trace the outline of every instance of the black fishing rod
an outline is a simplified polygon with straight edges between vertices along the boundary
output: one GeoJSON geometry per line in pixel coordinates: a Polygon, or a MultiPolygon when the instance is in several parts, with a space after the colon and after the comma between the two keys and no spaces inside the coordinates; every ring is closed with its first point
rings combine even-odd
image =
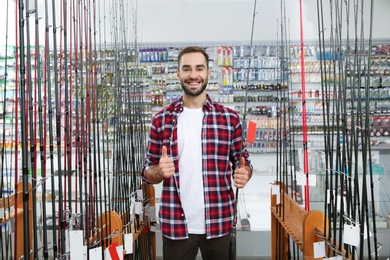
{"type": "MultiPolygon", "coordinates": [[[[297,187],[295,175],[288,171],[288,163],[291,167],[292,156],[295,158],[291,151],[291,143],[289,143],[287,136],[288,129],[290,125],[287,123],[291,123],[291,119],[288,110],[290,102],[289,98],[288,69],[288,62],[290,59],[290,47],[288,43],[289,42],[287,30],[286,11],[286,2],[283,0],[281,3],[281,49],[282,55],[280,55],[280,64],[279,66],[281,79],[278,85],[278,104],[279,110],[277,109],[276,115],[278,124],[282,127],[278,127],[277,140],[281,139],[281,143],[276,146],[281,149],[281,172],[285,177],[285,181],[283,181],[286,187],[291,186],[291,195],[289,193],[288,187],[282,195],[283,196],[289,196],[297,202],[297,187]],[[290,173],[290,179],[288,178],[290,173]]],[[[291,257],[291,253],[294,257],[298,256],[299,249],[294,242],[292,246],[292,252],[290,245],[291,239],[289,236],[289,241],[287,251],[289,257],[291,257]]],[[[285,216],[285,212],[283,209],[283,219],[285,216]]],[[[286,250],[283,245],[283,250],[286,250]]]]}
{"type": "MultiPolygon", "coordinates": [[[[367,74],[365,60],[360,58],[365,55],[364,28],[364,24],[363,7],[364,1],[362,0],[360,9],[358,12],[360,15],[361,22],[360,23],[360,43],[359,52],[358,71],[358,75],[363,75],[366,81],[362,81],[361,77],[359,77],[359,90],[364,89],[365,101],[360,101],[360,114],[359,112],[361,131],[361,146],[362,168],[361,201],[360,213],[358,219],[354,219],[360,226],[360,234],[359,253],[359,257],[364,257],[364,241],[365,225],[367,225],[367,230],[369,230],[369,224],[367,220],[366,222],[366,217],[368,217],[367,200],[367,158],[367,150],[369,145],[368,141],[369,129],[369,125],[365,123],[369,116],[369,96],[370,87],[367,83],[367,77],[371,76],[367,74]]],[[[371,250],[368,245],[369,256],[371,250]]],[[[354,251],[358,252],[357,251],[356,246],[354,251]]]]}
{"type": "MultiPolygon", "coordinates": [[[[335,110],[336,134],[337,139],[336,146],[336,165],[337,173],[335,187],[337,187],[336,192],[336,196],[344,197],[345,182],[344,178],[349,170],[345,167],[346,149],[345,143],[348,139],[345,133],[346,127],[346,121],[345,100],[346,96],[344,95],[345,89],[342,84],[343,82],[338,78],[344,78],[343,70],[344,64],[343,64],[342,41],[342,24],[343,26],[342,8],[340,8],[339,1],[334,1],[334,15],[335,19],[334,36],[332,45],[333,49],[332,51],[334,72],[333,76],[334,88],[333,92],[334,94],[334,103],[336,107],[335,110]],[[340,142],[340,137],[342,138],[342,142],[340,142]]],[[[339,225],[343,227],[344,221],[344,199],[341,199],[340,202],[336,201],[335,207],[339,209],[340,212],[339,225]],[[340,203],[339,207],[337,203],[340,203]]],[[[343,242],[342,232],[339,232],[337,241],[339,245],[338,250],[341,250],[342,240],[343,242]]]]}
{"type": "MultiPolygon", "coordinates": [[[[356,124],[352,126],[356,129],[354,141],[355,146],[354,149],[354,154],[355,166],[353,180],[354,191],[353,196],[352,211],[351,218],[355,220],[358,217],[360,217],[360,207],[359,174],[358,164],[359,158],[359,146],[361,143],[361,141],[359,142],[363,133],[362,124],[361,126],[362,118],[362,104],[361,100],[362,94],[360,89],[361,83],[360,74],[361,76],[360,59],[359,54],[360,56],[358,37],[358,13],[359,7],[354,0],[353,3],[354,32],[355,36],[353,50],[353,64],[351,78],[351,91],[353,91],[353,100],[356,100],[356,106],[357,110],[356,119],[356,124]]],[[[356,251],[349,247],[348,248],[347,256],[349,252],[352,257],[355,257],[356,251]]],[[[352,117],[355,119],[355,116],[352,117]]]]}
{"type": "Polygon", "coordinates": [[[87,3],[87,9],[86,7],[87,15],[86,20],[88,25],[86,29],[88,51],[87,58],[88,70],[86,70],[87,79],[86,92],[86,114],[87,118],[86,123],[87,131],[88,139],[87,137],[88,155],[89,183],[89,199],[90,201],[89,208],[90,206],[89,223],[92,237],[92,231],[93,231],[95,227],[96,219],[97,194],[96,193],[97,189],[96,154],[96,139],[95,128],[97,119],[95,113],[95,103],[96,105],[95,95],[96,87],[94,71],[96,70],[95,63],[97,61],[93,61],[93,41],[92,30],[95,30],[92,20],[94,9],[93,5],[91,8],[91,0],[88,0],[87,3]]]}
{"type": "MultiPolygon", "coordinates": [[[[332,156],[330,161],[332,165],[330,167],[331,170],[330,175],[330,184],[331,198],[338,198],[339,194],[338,183],[338,176],[341,170],[339,163],[339,155],[340,149],[338,140],[335,140],[340,136],[338,135],[339,129],[339,105],[338,100],[339,96],[338,94],[336,81],[334,80],[336,76],[336,60],[335,43],[336,39],[334,31],[334,23],[338,23],[334,21],[334,11],[333,1],[330,1],[330,34],[329,47],[328,49],[330,54],[329,63],[329,76],[330,77],[326,78],[327,82],[328,90],[326,93],[333,92],[333,97],[330,102],[331,110],[331,114],[326,115],[333,118],[329,125],[330,151],[332,156]]],[[[339,220],[336,214],[338,207],[338,200],[334,199],[331,203],[331,212],[333,213],[331,221],[332,221],[333,227],[336,227],[339,220]]],[[[337,228],[332,229],[333,233],[331,236],[335,239],[337,238],[337,228]]],[[[326,61],[326,51],[324,54],[326,61]]],[[[337,249],[339,250],[341,245],[339,245],[337,249]]]]}
{"type": "MultiPolygon", "coordinates": [[[[90,248],[90,240],[91,234],[89,201],[89,192],[90,192],[88,184],[89,179],[88,178],[88,142],[87,123],[88,125],[87,115],[88,111],[87,106],[88,101],[87,98],[87,91],[88,79],[87,75],[88,67],[88,61],[83,59],[88,56],[88,33],[87,28],[88,10],[85,1],[79,1],[80,7],[79,6],[80,14],[80,55],[81,83],[80,81],[81,91],[80,95],[81,119],[80,129],[81,131],[81,140],[82,144],[81,148],[82,152],[82,167],[83,185],[84,189],[83,193],[79,193],[84,196],[84,210],[83,215],[85,236],[87,240],[87,247],[90,248]]],[[[89,258],[89,252],[86,257],[89,258]]]]}
{"type": "MultiPolygon", "coordinates": [[[[113,48],[108,48],[107,43],[107,33],[106,26],[104,26],[104,49],[106,50],[106,54],[104,56],[107,88],[111,93],[112,90],[112,96],[109,94],[106,99],[105,105],[107,110],[106,113],[107,131],[106,142],[109,149],[112,141],[112,165],[108,162],[106,173],[104,176],[105,183],[107,180],[107,187],[105,187],[107,196],[106,202],[105,211],[108,212],[115,208],[116,204],[115,197],[115,176],[114,171],[115,173],[116,146],[117,144],[115,136],[117,120],[118,120],[118,115],[115,113],[111,120],[108,116],[111,109],[111,102],[108,100],[111,98],[115,100],[117,99],[117,94],[114,87],[115,85],[114,78],[116,70],[114,69],[116,65],[115,58],[112,61],[115,52],[113,48]],[[111,140],[109,130],[111,125],[113,126],[114,132],[111,140]]],[[[112,12],[112,6],[109,8],[105,8],[103,18],[104,16],[104,23],[105,25],[109,24],[110,28],[110,35],[112,38],[113,29],[111,16],[112,12]],[[108,22],[106,18],[110,18],[108,22]],[[106,13],[107,10],[108,16],[106,13]]],[[[112,241],[112,235],[109,229],[105,229],[103,233],[104,241],[104,246],[109,246],[112,241]]],[[[112,222],[111,214],[104,214],[104,222],[109,223],[110,227],[112,222]]],[[[117,108],[114,108],[112,112],[117,111],[117,108]]],[[[104,6],[106,6],[106,2],[104,0],[104,6]]]]}
{"type": "MultiPolygon", "coordinates": [[[[371,214],[373,229],[373,237],[375,249],[374,255],[376,260],[378,258],[378,252],[377,248],[378,242],[377,236],[376,217],[376,211],[374,191],[375,190],[373,176],[372,157],[371,148],[371,144],[370,135],[368,134],[366,138],[366,142],[368,143],[368,151],[370,180],[371,202],[371,214]]],[[[372,61],[371,63],[372,47],[372,36],[373,28],[374,6],[374,1],[371,1],[370,10],[370,25],[369,34],[368,59],[367,86],[370,87],[371,83],[371,69],[372,61]]],[[[366,128],[369,128],[369,113],[368,109],[366,109],[366,117],[365,124],[366,128]]],[[[369,100],[366,94],[366,107],[369,108],[369,100]]],[[[371,248],[369,243],[367,248],[371,248]]],[[[366,223],[369,223],[368,219],[366,223]]],[[[368,93],[369,95],[369,90],[368,93]]]]}
{"type": "MultiPolygon", "coordinates": [[[[293,98],[294,91],[290,88],[286,97],[285,103],[288,107],[284,106],[284,112],[287,116],[287,121],[288,125],[282,134],[286,144],[289,148],[288,149],[289,160],[290,166],[290,172],[286,172],[291,175],[291,183],[293,188],[293,192],[292,197],[298,203],[297,189],[296,174],[297,168],[296,170],[297,163],[295,153],[296,148],[295,145],[295,136],[294,132],[296,131],[295,120],[293,120],[294,115],[295,111],[292,107],[291,102],[293,98]]],[[[291,75],[291,68],[288,67],[288,63],[286,68],[284,68],[282,76],[286,79],[286,83],[287,87],[291,87],[293,84],[292,77],[288,77],[291,75]]],[[[291,49],[291,40],[290,31],[285,30],[288,37],[286,35],[286,42],[288,42],[286,49],[289,50],[291,49]]],[[[291,52],[287,51],[286,61],[291,61],[291,52]]],[[[290,26],[287,27],[286,18],[284,22],[284,27],[290,29],[290,26]]],[[[286,9],[285,11],[286,6],[284,4],[284,18],[286,16],[286,9]]]]}
{"type": "MultiPolygon", "coordinates": [[[[281,186],[279,187],[283,187],[283,183],[287,184],[285,179],[286,175],[283,174],[282,157],[282,149],[279,149],[280,142],[279,141],[279,131],[280,127],[279,123],[279,119],[277,118],[276,126],[277,130],[277,135],[276,158],[276,182],[281,186]]],[[[276,227],[276,231],[278,242],[278,247],[280,246],[279,245],[284,243],[284,239],[280,239],[280,238],[284,238],[285,236],[284,230],[278,225],[276,227]]],[[[279,46],[279,23],[277,20],[277,41],[276,45],[277,51],[277,55],[278,59],[280,59],[279,46]]],[[[282,214],[282,218],[284,218],[284,215],[282,210],[280,210],[280,205],[278,205],[277,208],[277,212],[278,214],[282,214]]],[[[280,247],[282,251],[280,255],[285,255],[285,247],[280,247]]],[[[281,6],[280,9],[281,13],[281,17],[283,17],[282,12],[283,3],[282,0],[280,2],[281,6]]],[[[283,25],[282,21],[280,26],[281,34],[283,34],[283,25]]],[[[283,198],[284,194],[282,192],[282,196],[281,200],[283,200],[283,198]]],[[[277,95],[279,98],[279,91],[277,91],[277,95]]],[[[281,47],[283,45],[282,41],[281,43],[281,47]]],[[[279,254],[279,250],[277,250],[278,255],[279,254]]],[[[247,83],[247,88],[249,87],[247,83]]],[[[277,103],[279,106],[279,101],[277,103]]],[[[275,256],[278,257],[279,255],[275,256]]]]}
{"type": "MultiPolygon", "coordinates": [[[[276,182],[279,183],[283,183],[283,177],[281,163],[281,154],[279,154],[279,135],[277,139],[276,156],[276,182]]],[[[277,34],[277,40],[276,44],[277,50],[277,57],[280,58],[279,47],[279,22],[277,19],[277,30],[276,28],[277,34]]],[[[276,229],[277,237],[284,237],[284,234],[279,233],[284,231],[283,230],[278,228],[281,226],[277,225],[276,229]]],[[[279,121],[277,118],[276,128],[277,126],[277,131],[279,131],[279,121]]],[[[279,207],[277,205],[277,212],[279,213],[282,211],[279,211],[279,207]]],[[[282,9],[282,0],[281,1],[281,11],[282,9]]],[[[282,28],[282,23],[280,27],[282,28]]],[[[247,88],[249,87],[248,85],[247,88]]]]}
{"type": "MultiPolygon", "coordinates": [[[[112,65],[114,69],[113,70],[114,72],[112,76],[112,86],[114,93],[114,98],[117,102],[115,103],[116,107],[114,108],[115,113],[113,140],[113,151],[112,182],[112,191],[111,198],[112,204],[110,209],[118,212],[120,208],[120,202],[118,199],[118,188],[119,190],[118,182],[121,172],[121,165],[120,163],[121,155],[120,151],[122,132],[120,121],[121,121],[122,105],[122,100],[120,92],[121,90],[121,76],[120,71],[119,60],[117,22],[116,18],[117,16],[115,5],[110,8],[111,22],[111,43],[113,43],[112,53],[112,57],[114,61],[112,65]]],[[[112,223],[111,215],[109,215],[108,223],[112,223]]],[[[112,240],[110,239],[107,243],[111,244],[112,240]]]]}
{"type": "MultiPolygon", "coordinates": [[[[376,260],[378,257],[378,251],[376,248],[377,244],[376,231],[375,208],[373,180],[370,138],[369,129],[370,131],[370,98],[369,100],[371,89],[371,62],[372,40],[372,30],[373,8],[373,1],[371,1],[370,22],[370,30],[368,42],[368,57],[366,61],[364,58],[364,64],[365,87],[364,91],[365,99],[365,107],[364,122],[362,122],[364,129],[364,144],[366,149],[362,146],[363,175],[362,192],[362,211],[364,215],[362,218],[360,228],[360,240],[363,244],[365,230],[370,230],[370,216],[374,227],[374,242],[375,250],[372,254],[371,239],[367,239],[367,253],[370,257],[375,256],[376,260]],[[368,173],[370,178],[371,204],[371,212],[369,212],[369,206],[368,195],[369,195],[367,179],[367,175],[368,173]]],[[[360,246],[360,257],[364,255],[364,250],[362,244],[360,246]]],[[[362,21],[361,32],[361,38],[364,39],[363,28],[363,23],[362,21]]],[[[363,22],[363,7],[361,12],[362,20],[363,22]]],[[[360,4],[363,6],[363,0],[360,4]]]]}
{"type": "MultiPolygon", "coordinates": [[[[75,50],[74,63],[75,64],[74,69],[75,109],[75,142],[76,158],[75,160],[77,172],[76,177],[76,184],[78,188],[77,199],[79,201],[80,209],[80,213],[81,219],[79,220],[78,227],[82,230],[84,230],[84,223],[85,217],[84,212],[83,175],[83,150],[82,148],[83,144],[82,131],[81,127],[82,127],[81,121],[83,116],[81,103],[80,98],[81,91],[83,80],[83,76],[82,72],[83,68],[82,59],[82,22],[80,8],[81,2],[78,0],[76,5],[74,0],[73,1],[73,29],[75,37],[74,38],[74,46],[75,50]]],[[[84,238],[87,242],[88,246],[89,237],[84,233],[84,238]]]]}
{"type": "MultiPolygon", "coordinates": [[[[348,171],[348,179],[346,182],[347,191],[346,189],[347,199],[347,215],[350,216],[352,215],[353,207],[353,192],[352,194],[353,189],[352,182],[353,167],[352,160],[353,162],[354,147],[357,146],[356,138],[355,123],[355,115],[353,111],[355,111],[355,101],[356,99],[355,92],[352,88],[351,82],[347,80],[348,76],[350,77],[352,72],[351,62],[350,30],[347,30],[346,38],[345,69],[345,77],[344,81],[345,89],[345,103],[350,102],[349,110],[350,109],[352,110],[350,118],[349,127],[347,122],[346,130],[349,131],[349,140],[345,141],[348,144],[347,149],[349,149],[349,155],[348,160],[346,163],[348,171]],[[350,96],[349,99],[347,94],[349,89],[350,96]]],[[[350,18],[350,1],[345,1],[346,15],[346,28],[349,28],[350,24],[349,22],[350,18]]],[[[348,107],[345,107],[345,111],[347,111],[348,107]]],[[[348,117],[344,120],[348,121],[348,117]]]]}
{"type": "MultiPolygon", "coordinates": [[[[296,166],[297,166],[296,156],[295,137],[294,131],[296,131],[295,120],[293,119],[295,111],[292,108],[291,102],[294,96],[294,91],[290,88],[293,84],[292,77],[288,77],[291,75],[291,67],[290,69],[286,63],[286,67],[282,72],[282,78],[286,80],[285,83],[289,91],[285,98],[286,98],[283,109],[284,111],[284,116],[286,119],[286,126],[282,135],[287,150],[288,160],[290,166],[289,171],[286,167],[286,174],[290,176],[290,180],[292,188],[292,192],[291,197],[298,203],[300,203],[300,197],[298,197],[298,188],[296,172],[297,172],[296,166]]],[[[284,26],[286,29],[286,38],[287,45],[286,49],[289,50],[291,49],[291,41],[290,30],[287,31],[291,27],[287,27],[286,16],[286,6],[284,3],[284,26]]],[[[294,242],[292,255],[297,259],[299,259],[299,246],[294,242]]],[[[291,60],[291,52],[287,50],[286,62],[291,60]]]]}
{"type": "MultiPolygon", "coordinates": [[[[64,108],[64,112],[60,114],[65,116],[64,124],[65,144],[65,150],[64,154],[65,156],[64,167],[65,181],[68,185],[67,193],[68,192],[68,207],[65,212],[66,215],[63,216],[64,220],[64,229],[69,229],[69,222],[72,217],[73,210],[72,203],[72,168],[71,161],[72,157],[71,146],[72,139],[71,134],[71,115],[70,113],[71,95],[69,87],[69,72],[72,68],[72,62],[68,61],[69,57],[68,48],[68,10],[67,0],[63,0],[62,5],[62,19],[63,17],[62,33],[64,41],[64,47],[63,51],[64,65],[60,66],[64,73],[64,77],[61,80],[61,85],[63,79],[64,87],[64,103],[62,107],[62,100],[60,100],[61,107],[59,108],[64,108]]],[[[66,248],[64,248],[63,253],[66,253],[66,248]]],[[[62,167],[58,169],[62,172],[62,167]]],[[[65,189],[66,184],[65,182],[64,187],[65,189]]],[[[61,248],[65,247],[64,244],[61,248]]],[[[64,197],[67,195],[65,193],[64,197]]]]}
{"type": "MultiPolygon", "coordinates": [[[[32,64],[31,60],[32,52],[31,54],[30,31],[30,18],[33,13],[37,13],[37,9],[30,9],[29,2],[31,1],[26,1],[26,43],[27,47],[26,52],[27,58],[26,68],[27,66],[26,74],[27,78],[28,112],[26,115],[26,129],[29,133],[29,137],[30,153],[30,160],[31,180],[32,188],[31,192],[32,198],[32,221],[33,251],[32,253],[35,259],[38,257],[37,232],[37,211],[36,206],[37,202],[36,197],[36,137],[34,114],[35,113],[34,109],[35,105],[34,103],[36,99],[33,94],[37,93],[35,87],[36,83],[36,80],[40,80],[35,78],[33,84],[32,75],[32,64]]],[[[40,69],[35,67],[34,70],[40,69]]]]}
{"type": "MultiPolygon", "coordinates": [[[[0,198],[3,198],[4,186],[4,169],[7,173],[9,172],[6,165],[5,160],[6,135],[5,132],[6,113],[7,91],[8,69],[8,20],[9,4],[9,0],[7,0],[6,8],[5,37],[5,57],[4,80],[3,100],[2,121],[3,125],[2,130],[2,137],[1,158],[1,175],[2,177],[0,181],[0,198]]],[[[2,259],[8,258],[8,250],[10,242],[9,236],[7,238],[8,224],[5,229],[5,233],[0,232],[0,247],[6,250],[2,250],[0,255],[2,259]]],[[[6,178],[6,183],[11,183],[12,175],[13,174],[9,174],[6,178]]],[[[8,201],[8,205],[10,205],[10,200],[8,195],[6,199],[8,201]]],[[[9,190],[7,186],[7,192],[9,190]]]]}
{"type": "MultiPolygon", "coordinates": [[[[45,69],[47,77],[46,76],[47,92],[47,98],[46,102],[48,114],[49,140],[49,151],[50,165],[51,187],[51,192],[52,196],[51,201],[52,224],[53,230],[52,235],[53,251],[53,255],[57,257],[58,249],[58,243],[56,230],[57,230],[56,202],[56,194],[54,166],[54,141],[53,118],[53,109],[52,104],[53,96],[52,98],[51,70],[56,68],[51,65],[50,58],[50,51],[49,28],[53,25],[49,25],[49,19],[48,0],[45,0],[45,12],[46,16],[45,21],[45,51],[46,65],[45,69]]],[[[53,53],[53,58],[56,59],[56,54],[53,53]]],[[[47,252],[43,254],[48,254],[48,249],[46,248],[47,252]]],[[[43,224],[46,225],[46,223],[43,224]]]]}
{"type": "MultiPolygon", "coordinates": [[[[51,88],[50,77],[50,68],[49,35],[48,13],[47,0],[45,0],[45,32],[44,55],[44,60],[43,64],[44,68],[44,103],[42,104],[41,90],[39,96],[41,101],[39,107],[44,108],[44,117],[39,119],[44,121],[43,122],[44,125],[42,134],[40,130],[41,154],[41,158],[42,178],[46,180],[47,175],[46,166],[47,166],[46,149],[47,142],[46,138],[47,134],[47,115],[46,111],[50,111],[48,104],[51,103],[51,100],[48,102],[47,97],[47,90],[51,88]],[[41,133],[42,135],[42,143],[41,140],[41,133]],[[42,156],[44,157],[42,160],[42,156]]],[[[49,258],[47,223],[46,197],[46,182],[44,180],[42,188],[42,209],[43,221],[42,225],[43,231],[43,256],[45,260],[49,258]]],[[[54,193],[54,182],[52,177],[51,192],[52,196],[51,200],[52,206],[52,218],[54,214],[54,202],[55,198],[54,193]]],[[[56,239],[54,229],[54,221],[53,224],[53,244],[56,239]]],[[[49,138],[49,141],[52,142],[52,134],[49,138]]],[[[51,169],[51,177],[53,174],[53,166],[51,169]]],[[[50,160],[52,163],[53,159],[51,156],[50,160]]],[[[50,148],[52,151],[52,146],[50,148]]]]}
{"type": "MultiPolygon", "coordinates": [[[[360,81],[360,65],[359,61],[358,34],[358,30],[357,26],[358,22],[358,14],[359,6],[353,1],[354,34],[355,38],[352,50],[353,52],[351,56],[353,57],[353,62],[351,70],[351,93],[352,91],[351,101],[352,109],[356,108],[356,118],[354,114],[352,117],[355,122],[352,126],[355,132],[354,139],[354,156],[353,158],[356,163],[359,159],[359,140],[362,133],[361,118],[360,116],[362,112],[361,109],[361,100],[360,81]],[[353,103],[356,99],[356,105],[353,103]]],[[[353,202],[351,206],[352,207],[351,218],[356,220],[356,216],[360,217],[360,202],[359,179],[359,171],[358,166],[359,165],[355,164],[355,168],[353,172],[353,183],[354,187],[353,194],[353,202]]],[[[355,258],[355,250],[347,249],[351,252],[351,256],[355,258]]]]}
{"type": "MultiPolygon", "coordinates": [[[[103,93],[104,92],[103,87],[102,71],[100,66],[99,72],[100,76],[100,84],[98,84],[97,76],[98,74],[97,59],[101,57],[101,36],[99,33],[99,51],[97,48],[97,38],[98,28],[100,33],[101,28],[100,13],[100,7],[99,10],[99,18],[97,16],[96,1],[94,0],[93,3],[93,15],[94,37],[94,84],[95,88],[93,101],[95,99],[94,111],[93,116],[94,116],[93,139],[98,140],[94,145],[94,155],[96,178],[98,182],[96,194],[97,198],[96,203],[96,216],[101,216],[102,216],[103,212],[103,202],[106,198],[106,194],[103,192],[102,181],[101,155],[103,151],[103,163],[104,161],[104,139],[103,142],[103,149],[102,151],[100,146],[101,140],[100,132],[104,129],[104,122],[103,115],[101,115],[101,105],[103,93]],[[96,19],[98,18],[99,26],[97,28],[96,19]]],[[[98,237],[99,242],[104,238],[102,231],[100,231],[98,237]]],[[[101,223],[96,222],[95,225],[102,227],[101,223]]],[[[102,220],[98,217],[97,220],[102,220]]],[[[103,184],[105,187],[105,182],[103,184]]],[[[101,134],[104,136],[104,133],[101,134]]]]}
{"type": "MultiPolygon", "coordinates": [[[[241,162],[243,145],[245,137],[245,133],[246,115],[247,103],[248,99],[249,79],[249,73],[251,65],[251,62],[253,54],[253,41],[254,25],[256,14],[256,0],[255,0],[254,5],[252,19],[251,37],[250,42],[250,55],[248,64],[248,68],[246,81],[245,100],[243,111],[242,126],[241,143],[240,152],[238,160],[239,165],[241,162]]],[[[231,232],[231,236],[229,248],[229,260],[235,260],[237,256],[236,240],[237,208],[239,190],[240,189],[236,188],[236,193],[233,212],[233,220],[231,232]]]]}
{"type": "Polygon", "coordinates": [[[21,102],[20,107],[21,128],[22,158],[22,169],[23,191],[23,226],[24,254],[25,258],[30,257],[30,236],[29,203],[29,189],[28,185],[29,179],[28,174],[28,147],[27,122],[26,122],[28,114],[26,107],[26,65],[25,42],[25,27],[24,4],[22,0],[19,0],[19,35],[20,57],[20,65],[19,69],[20,79],[20,94],[19,92],[21,102]]]}
{"type": "MultiPolygon", "coordinates": [[[[329,217],[330,211],[330,207],[328,202],[332,199],[328,197],[329,183],[329,174],[330,170],[329,163],[330,158],[329,139],[327,128],[329,121],[329,113],[329,95],[326,91],[326,84],[327,72],[326,68],[324,64],[325,50],[324,36],[325,26],[324,28],[323,4],[322,0],[317,0],[317,11],[318,39],[320,59],[320,74],[321,78],[326,80],[321,80],[322,106],[323,137],[325,160],[325,188],[324,192],[325,196],[324,203],[324,215],[329,217]]],[[[324,230],[328,230],[328,222],[324,220],[324,230]]],[[[329,242],[330,240],[330,231],[328,234],[324,234],[329,242]]],[[[328,248],[327,252],[329,256],[329,249],[328,248]]],[[[332,196],[330,193],[330,197],[332,196]]]]}
{"type": "MultiPolygon", "coordinates": [[[[103,53],[103,57],[100,58],[104,61],[104,68],[102,72],[107,73],[103,77],[104,81],[102,82],[106,88],[106,96],[104,104],[104,112],[106,129],[107,133],[103,139],[103,149],[104,155],[103,166],[104,171],[103,174],[103,182],[105,183],[104,187],[105,203],[104,212],[108,212],[111,208],[111,178],[110,173],[111,175],[110,166],[110,153],[109,155],[110,149],[110,119],[108,115],[109,109],[109,93],[111,92],[111,88],[108,87],[109,82],[107,79],[108,75],[108,71],[109,65],[105,53],[103,53]],[[105,148],[105,145],[107,145],[106,151],[105,148]],[[105,164],[107,160],[107,165],[105,164]]],[[[104,26],[103,33],[104,44],[103,45],[105,51],[107,51],[107,41],[106,26],[104,26]]],[[[106,12],[106,8],[104,8],[103,15],[103,24],[105,25],[107,24],[106,17],[107,17],[106,12]]],[[[108,229],[104,229],[102,233],[102,237],[107,238],[109,234],[108,233],[108,229]]],[[[104,218],[105,223],[109,223],[108,214],[104,214],[104,218]]],[[[103,245],[108,245],[108,239],[105,239],[103,245]]],[[[105,0],[103,0],[104,6],[106,6],[105,0]]],[[[99,41],[102,43],[102,40],[99,41]]]]}
{"type": "Polygon", "coordinates": [[[58,53],[57,46],[57,35],[56,14],[56,9],[55,0],[52,0],[52,4],[53,42],[54,76],[54,92],[55,114],[56,137],[57,155],[57,169],[58,191],[58,215],[59,237],[60,254],[62,257],[65,253],[65,225],[63,207],[63,187],[62,176],[61,151],[61,101],[59,95],[59,89],[61,88],[58,75],[58,70],[61,69],[58,65],[58,55],[62,55],[62,53],[58,53]]]}
{"type": "MultiPolygon", "coordinates": [[[[140,189],[140,183],[137,183],[137,175],[140,171],[138,161],[136,156],[140,157],[139,151],[136,151],[137,140],[136,136],[137,128],[137,124],[140,122],[139,117],[141,113],[136,113],[139,108],[139,104],[137,101],[137,95],[138,91],[137,86],[137,82],[134,82],[131,78],[131,74],[128,66],[129,56],[129,47],[127,44],[127,29],[125,15],[125,8],[122,3],[120,6],[120,21],[123,21],[120,25],[122,32],[123,40],[124,59],[125,69],[124,67],[125,77],[124,81],[126,86],[125,89],[125,95],[123,99],[126,104],[127,111],[124,111],[127,124],[125,124],[125,134],[127,141],[125,144],[124,151],[129,150],[123,155],[127,155],[127,158],[124,162],[124,170],[127,174],[126,182],[127,186],[123,195],[125,199],[124,202],[124,212],[130,212],[131,206],[131,194],[136,192],[137,189],[140,189]]],[[[125,214],[122,224],[126,227],[123,231],[126,233],[131,233],[130,225],[132,224],[132,220],[130,214],[125,214]]],[[[139,250],[135,256],[141,255],[141,250],[139,250]]],[[[134,223],[137,224],[137,228],[140,228],[140,223],[134,223]]],[[[145,254],[151,251],[150,250],[146,250],[145,254]]],[[[138,240],[142,240],[141,235],[138,240]]],[[[143,246],[147,248],[147,245],[143,246]]]]}

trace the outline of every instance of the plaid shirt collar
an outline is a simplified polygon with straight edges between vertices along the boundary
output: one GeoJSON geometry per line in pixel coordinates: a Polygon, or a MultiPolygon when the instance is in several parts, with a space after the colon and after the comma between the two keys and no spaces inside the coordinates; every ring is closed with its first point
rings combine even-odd
{"type": "MultiPolygon", "coordinates": [[[[203,106],[203,111],[212,111],[214,107],[214,102],[208,94],[206,94],[206,100],[203,106]]],[[[180,113],[183,109],[184,107],[183,96],[181,96],[179,100],[175,103],[174,104],[173,112],[174,110],[176,113],[180,113]]]]}

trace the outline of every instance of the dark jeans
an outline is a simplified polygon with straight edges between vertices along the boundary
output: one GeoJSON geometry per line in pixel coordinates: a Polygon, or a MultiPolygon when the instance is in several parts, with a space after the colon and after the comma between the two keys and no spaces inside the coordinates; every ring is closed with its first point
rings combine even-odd
{"type": "Polygon", "coordinates": [[[167,238],[163,236],[163,260],[195,260],[198,253],[198,249],[200,248],[203,260],[220,260],[229,259],[229,252],[230,234],[224,236],[219,238],[211,239],[206,239],[206,235],[190,234],[188,239],[182,240],[172,240],[167,238]]]}

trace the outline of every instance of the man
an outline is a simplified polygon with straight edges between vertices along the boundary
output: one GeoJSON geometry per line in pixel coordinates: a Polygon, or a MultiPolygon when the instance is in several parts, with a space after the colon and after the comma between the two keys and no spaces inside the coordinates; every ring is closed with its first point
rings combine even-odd
{"type": "Polygon", "coordinates": [[[183,49],[178,56],[178,66],[177,75],[183,90],[183,96],[159,112],[154,116],[150,129],[145,164],[142,172],[144,181],[154,184],[163,182],[159,217],[160,225],[163,236],[163,257],[168,260],[183,259],[195,259],[200,248],[203,259],[228,259],[229,251],[230,234],[234,215],[234,195],[232,181],[232,176],[235,188],[243,188],[251,177],[252,169],[245,143],[242,139],[242,127],[239,117],[236,112],[213,101],[206,92],[207,83],[210,75],[208,55],[201,47],[191,46],[183,49]]]}

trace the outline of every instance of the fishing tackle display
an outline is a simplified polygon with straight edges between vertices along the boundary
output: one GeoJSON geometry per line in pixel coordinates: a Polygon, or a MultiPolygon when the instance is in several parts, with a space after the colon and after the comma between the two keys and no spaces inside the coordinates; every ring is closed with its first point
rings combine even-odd
{"type": "MultiPolygon", "coordinates": [[[[387,92],[387,83],[379,84],[387,81],[387,74],[375,68],[378,58],[372,56],[380,45],[374,48],[372,38],[373,1],[370,1],[369,21],[364,21],[364,8],[363,1],[326,1],[318,0],[317,5],[319,39],[316,45],[304,45],[302,36],[300,45],[289,46],[290,71],[289,86],[300,85],[298,89],[290,89],[287,103],[289,107],[288,121],[291,144],[284,154],[284,145],[280,145],[279,159],[276,182],[271,186],[272,238],[272,259],[285,259],[302,257],[306,259],[378,259],[382,245],[377,232],[377,221],[385,217],[376,215],[386,208],[386,203],[376,203],[378,175],[380,168],[374,162],[371,148],[378,140],[371,140],[373,136],[379,137],[384,136],[387,125],[386,109],[378,109],[377,104],[386,99],[386,93],[380,98],[378,94],[387,92]],[[312,210],[311,190],[312,182],[317,183],[315,196],[321,195],[324,202],[323,206],[312,210]],[[314,167],[315,163],[309,161],[310,154],[320,154],[323,161],[314,167]],[[306,83],[320,84],[320,88],[312,90],[306,89],[306,83]],[[309,143],[308,133],[312,135],[318,133],[321,137],[309,143]],[[329,12],[330,24],[324,24],[324,12],[329,12]],[[363,26],[365,22],[370,24],[369,35],[365,34],[363,26]],[[303,159],[297,162],[297,150],[303,159]],[[347,26],[353,24],[353,31],[347,26]],[[326,29],[330,36],[324,33],[326,29]],[[384,111],[384,115],[377,117],[384,111]],[[376,99],[371,99],[376,94],[376,99]],[[310,61],[306,63],[308,56],[310,61]]],[[[281,40],[282,47],[288,45],[287,41],[281,40]]],[[[285,17],[284,4],[281,17],[285,17]]],[[[301,12],[301,37],[303,32],[301,12]]],[[[282,22],[281,33],[286,26],[282,22]]],[[[302,12],[302,0],[300,6],[302,12]]]]}

